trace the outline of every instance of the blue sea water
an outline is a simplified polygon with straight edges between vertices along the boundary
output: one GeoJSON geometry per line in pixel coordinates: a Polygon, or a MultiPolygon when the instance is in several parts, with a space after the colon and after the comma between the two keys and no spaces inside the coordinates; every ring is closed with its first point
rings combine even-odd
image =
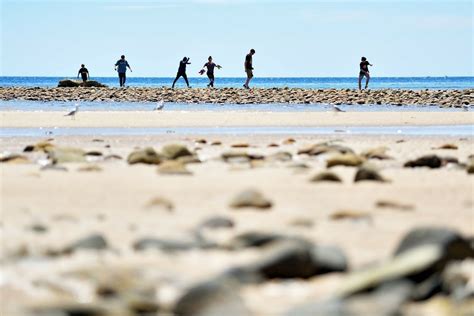
{"type": "MultiPolygon", "coordinates": [[[[370,89],[381,89],[385,88],[398,89],[463,89],[474,88],[474,77],[373,77],[370,82],[370,89]]],[[[281,87],[319,89],[335,88],[340,89],[350,88],[352,89],[357,88],[358,82],[357,78],[328,77],[324,78],[257,78],[252,81],[251,86],[264,88],[281,87]]],[[[0,77],[0,87],[16,86],[23,87],[56,87],[59,80],[66,79],[66,77],[0,77]]],[[[131,73],[127,78],[127,85],[131,87],[154,87],[171,86],[173,78],[134,77],[131,73]]],[[[216,78],[216,87],[229,87],[240,88],[244,82],[244,78],[216,78]]],[[[92,77],[91,80],[96,80],[105,84],[111,87],[118,87],[118,79],[115,77],[92,77]]],[[[198,78],[190,78],[191,87],[206,87],[208,81],[206,77],[200,77],[198,78]]],[[[184,87],[184,82],[181,78],[176,87],[184,87]]],[[[70,79],[76,79],[72,77],[70,79]]]]}

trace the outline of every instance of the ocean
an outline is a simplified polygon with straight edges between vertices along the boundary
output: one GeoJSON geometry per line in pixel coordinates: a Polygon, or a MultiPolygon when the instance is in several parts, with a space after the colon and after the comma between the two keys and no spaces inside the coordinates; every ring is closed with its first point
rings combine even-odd
{"type": "MultiPolygon", "coordinates": [[[[474,88],[474,77],[372,77],[370,83],[370,89],[382,89],[386,88],[395,89],[461,89],[474,88]]],[[[357,88],[358,82],[357,78],[343,78],[339,77],[315,78],[257,78],[251,82],[251,86],[263,88],[282,87],[296,88],[319,89],[337,88],[338,89],[352,89],[357,88]]],[[[8,77],[4,76],[0,78],[0,87],[16,86],[19,87],[56,87],[58,82],[63,79],[76,79],[72,77],[8,77]]],[[[170,87],[174,78],[133,77],[133,73],[128,76],[126,84],[131,87],[170,87]]],[[[244,82],[244,78],[222,78],[216,77],[215,88],[228,87],[240,88],[244,82]]],[[[118,79],[115,77],[91,77],[91,80],[96,80],[111,87],[118,87],[118,79]]],[[[190,83],[192,87],[206,87],[208,81],[206,76],[196,78],[190,78],[190,83]]],[[[184,87],[184,79],[178,81],[177,87],[184,87]]]]}

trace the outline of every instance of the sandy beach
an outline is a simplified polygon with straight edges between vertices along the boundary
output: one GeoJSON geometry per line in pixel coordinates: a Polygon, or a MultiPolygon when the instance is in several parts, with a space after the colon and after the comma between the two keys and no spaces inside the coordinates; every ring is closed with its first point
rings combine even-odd
{"type": "MultiPolygon", "coordinates": [[[[232,297],[215,298],[210,304],[221,304],[233,312],[245,310],[245,315],[282,315],[299,306],[332,298],[354,272],[391,259],[402,238],[409,232],[420,227],[443,227],[468,237],[474,236],[474,178],[465,170],[473,153],[474,137],[426,136],[366,136],[328,135],[324,136],[250,135],[212,135],[100,136],[52,136],[49,142],[59,160],[59,148],[74,147],[89,153],[82,162],[65,162],[41,169],[47,155],[41,151],[23,152],[25,147],[46,141],[46,137],[24,137],[2,138],[0,152],[21,154],[23,158],[1,163],[2,296],[6,315],[22,314],[26,311],[80,310],[85,302],[89,312],[104,309],[110,315],[135,315],[134,308],[165,315],[176,312],[184,293],[197,283],[212,281],[232,268],[250,265],[266,257],[279,242],[259,246],[254,237],[241,237],[249,233],[301,238],[315,245],[337,247],[347,260],[345,271],[313,276],[305,280],[298,278],[271,279],[264,282],[245,283],[232,289],[232,297]],[[152,147],[159,153],[168,144],[184,145],[195,158],[183,162],[187,174],[168,174],[161,172],[164,162],[156,165],[126,163],[131,151],[152,147]],[[359,167],[339,165],[328,169],[327,162],[341,153],[331,150],[322,154],[307,154],[310,145],[325,144],[348,147],[357,157],[370,157],[363,153],[376,147],[381,159],[362,158],[386,180],[353,182],[359,167]],[[271,202],[271,208],[237,208],[231,205],[238,194],[246,189],[255,189],[271,202]],[[444,161],[440,168],[405,168],[404,163],[425,155],[435,155],[444,161]],[[107,245],[92,243],[91,249],[75,249],[74,242],[97,233],[107,245]],[[328,170],[340,178],[341,182],[311,182],[313,176],[328,170]],[[150,249],[142,250],[137,246],[144,238],[161,240],[148,243],[150,249]],[[214,225],[203,229],[202,223],[211,218],[219,218],[214,225]],[[112,291],[120,300],[112,300],[102,291],[112,291]],[[197,231],[201,242],[211,243],[206,248],[196,243],[197,231]],[[255,245],[242,247],[242,240],[255,245]]],[[[2,127],[73,126],[77,127],[222,126],[290,126],[321,125],[473,124],[472,113],[312,113],[233,113],[199,112],[195,113],[83,112],[73,121],[58,112],[18,112],[2,111],[2,127]]],[[[429,300],[422,303],[406,303],[396,307],[406,315],[430,315],[438,301],[429,300]]],[[[370,300],[360,303],[366,311],[378,310],[380,306],[370,300]]],[[[449,308],[461,310],[465,305],[449,308]]]]}

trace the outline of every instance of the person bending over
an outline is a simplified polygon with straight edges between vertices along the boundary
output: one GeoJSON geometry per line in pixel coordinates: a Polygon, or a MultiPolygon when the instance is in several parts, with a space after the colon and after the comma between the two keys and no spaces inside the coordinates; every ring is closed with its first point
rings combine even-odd
{"type": "Polygon", "coordinates": [[[188,88],[190,88],[189,82],[186,73],[186,66],[191,63],[189,62],[190,58],[186,57],[184,57],[180,63],[176,78],[175,77],[174,81],[172,85],[172,88],[174,88],[175,84],[180,77],[183,77],[186,83],[188,88]]]}
{"type": "Polygon", "coordinates": [[[89,79],[89,73],[87,69],[84,64],[81,64],[81,67],[78,72],[78,73],[77,77],[78,79],[80,74],[84,83],[85,82],[89,79]]]}
{"type": "Polygon", "coordinates": [[[124,87],[125,85],[126,79],[126,75],[127,67],[129,68],[132,73],[132,70],[130,66],[126,60],[124,55],[122,55],[120,60],[117,61],[115,65],[115,70],[118,72],[119,80],[120,87],[124,87]]]}
{"type": "Polygon", "coordinates": [[[366,58],[367,57],[362,57],[361,60],[360,65],[360,69],[358,82],[359,90],[361,90],[361,82],[364,76],[365,78],[366,76],[366,80],[365,89],[369,88],[368,87],[369,82],[370,78],[370,74],[369,71],[368,66],[374,66],[368,62],[366,58]]]}
{"type": "Polygon", "coordinates": [[[206,86],[210,87],[214,87],[214,83],[215,79],[214,74],[214,69],[217,67],[219,69],[223,68],[221,66],[214,63],[213,60],[212,56],[209,56],[208,61],[208,62],[204,64],[203,69],[199,72],[201,75],[205,72],[204,68],[207,68],[207,75],[209,79],[210,83],[206,86]]]}

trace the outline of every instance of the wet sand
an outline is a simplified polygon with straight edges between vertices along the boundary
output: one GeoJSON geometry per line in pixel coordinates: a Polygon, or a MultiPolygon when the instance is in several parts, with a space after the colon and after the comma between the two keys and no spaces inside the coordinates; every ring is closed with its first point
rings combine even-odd
{"type": "MultiPolygon", "coordinates": [[[[105,161],[98,155],[93,162],[60,164],[68,170],[40,170],[39,164],[46,156],[39,152],[24,153],[31,162],[22,164],[0,163],[1,185],[2,292],[4,310],[11,314],[24,311],[25,306],[51,305],[57,303],[64,307],[74,301],[96,305],[106,304],[96,291],[102,281],[115,287],[129,287],[135,290],[147,288],[163,313],[169,312],[178,298],[195,282],[211,279],[229,268],[255,260],[263,256],[260,247],[228,252],[220,249],[192,249],[170,253],[158,250],[134,251],[132,245],[142,237],[156,237],[187,242],[193,238],[192,232],[204,220],[217,215],[233,220],[234,227],[206,231],[206,238],[224,244],[237,234],[253,231],[302,237],[318,245],[335,245],[347,255],[350,272],[390,258],[402,237],[415,227],[428,226],[452,228],[465,236],[474,236],[474,179],[461,164],[450,163],[438,169],[402,167],[406,161],[427,154],[456,158],[464,164],[473,153],[474,137],[358,136],[336,135],[292,136],[295,141],[288,141],[285,135],[232,136],[216,135],[203,137],[198,135],[124,136],[97,137],[92,135],[55,137],[51,142],[56,146],[70,146],[122,157],[105,161]],[[309,181],[312,176],[327,169],[326,162],[333,153],[315,156],[297,155],[297,151],[312,144],[328,141],[349,147],[359,154],[369,148],[387,146],[390,160],[369,160],[389,182],[352,182],[357,168],[344,166],[329,168],[342,179],[342,183],[315,183],[309,181]],[[124,160],[136,148],[152,147],[157,150],[170,143],[183,144],[202,161],[185,165],[192,175],[159,175],[155,165],[130,165],[124,160]],[[108,249],[52,256],[50,251],[97,232],[107,240],[108,249]],[[270,209],[233,209],[229,204],[238,193],[247,188],[256,188],[274,204],[270,209]],[[243,151],[268,157],[263,160],[223,162],[220,154],[229,151],[243,151]],[[172,211],[159,204],[149,205],[154,198],[163,198],[173,205],[172,211]],[[379,201],[392,201],[409,209],[376,206],[379,201]],[[291,153],[291,160],[270,158],[279,151],[291,153]],[[336,221],[330,216],[342,211],[353,215],[336,221]],[[85,172],[79,169],[93,164],[100,168],[85,172]],[[445,144],[454,144],[458,149],[436,149],[445,144]],[[32,225],[42,225],[46,230],[32,229],[32,225]],[[250,146],[245,148],[232,148],[237,144],[250,146]],[[221,145],[210,145],[218,140],[221,145]]],[[[2,127],[36,126],[194,126],[271,124],[276,125],[352,124],[400,124],[400,120],[421,124],[472,124],[472,113],[396,113],[380,115],[376,113],[283,113],[182,113],[120,113],[82,112],[74,122],[56,113],[2,112],[2,127]]],[[[242,287],[238,292],[252,315],[279,315],[296,306],[329,297],[345,278],[346,273],[333,273],[308,279],[272,280],[242,287]]],[[[1,138],[0,152],[21,153],[24,147],[46,139],[31,137],[1,138]]],[[[424,315],[425,304],[415,304],[415,315],[424,315]]]]}

